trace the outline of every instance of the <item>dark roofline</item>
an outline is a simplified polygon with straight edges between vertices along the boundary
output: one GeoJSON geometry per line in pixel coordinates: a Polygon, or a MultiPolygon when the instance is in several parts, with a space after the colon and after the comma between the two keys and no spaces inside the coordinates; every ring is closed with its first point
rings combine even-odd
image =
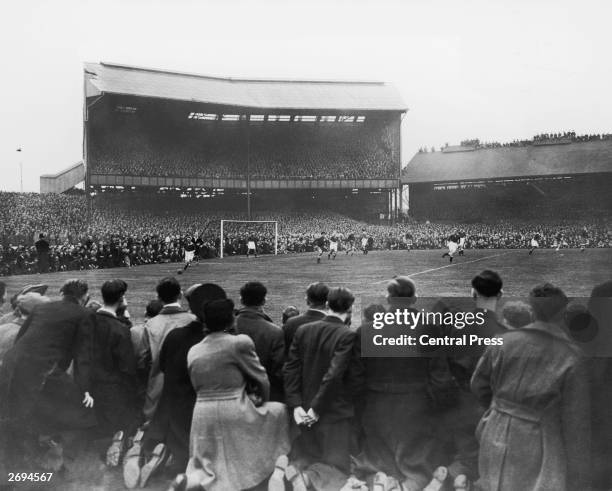
{"type": "Polygon", "coordinates": [[[310,80],[306,79],[302,80],[294,79],[278,79],[256,78],[239,78],[214,76],[178,71],[151,68],[135,66],[109,62],[87,62],[93,64],[98,63],[103,66],[122,69],[126,70],[141,71],[171,75],[186,76],[196,78],[229,82],[269,83],[294,83],[299,84],[303,83],[314,84],[333,84],[344,85],[348,84],[355,85],[379,85],[383,86],[387,84],[383,81],[337,80],[310,80]]]}

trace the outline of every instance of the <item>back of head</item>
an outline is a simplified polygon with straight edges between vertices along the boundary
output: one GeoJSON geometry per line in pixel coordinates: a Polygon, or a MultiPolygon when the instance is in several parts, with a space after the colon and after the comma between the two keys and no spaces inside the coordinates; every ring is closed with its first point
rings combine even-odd
{"type": "Polygon", "coordinates": [[[80,298],[87,294],[88,290],[88,285],[85,281],[78,279],[70,279],[64,283],[59,292],[65,297],[80,298]]]}
{"type": "Polygon", "coordinates": [[[6,284],[2,281],[0,281],[0,305],[2,305],[5,301],[6,288],[6,284]]]}
{"type": "Polygon", "coordinates": [[[217,332],[225,330],[232,326],[234,321],[234,302],[230,299],[219,299],[217,300],[212,300],[204,305],[204,315],[206,319],[206,326],[210,332],[217,332]]]}
{"type": "Polygon", "coordinates": [[[227,295],[223,288],[213,283],[206,283],[195,286],[197,287],[188,290],[189,294],[186,297],[188,301],[191,312],[198,317],[199,320],[204,321],[205,319],[204,308],[206,304],[212,301],[226,299],[227,295]]]}
{"type": "Polygon", "coordinates": [[[415,297],[416,293],[416,285],[414,281],[407,276],[397,276],[388,283],[387,287],[388,297],[393,298],[408,298],[415,297]]]}
{"type": "Polygon", "coordinates": [[[149,318],[152,318],[158,315],[161,311],[163,307],[163,302],[158,299],[154,299],[149,302],[146,307],[145,312],[145,316],[149,318]]]}
{"type": "Polygon", "coordinates": [[[537,286],[530,292],[529,301],[534,313],[535,319],[546,322],[552,321],[557,317],[564,312],[568,303],[568,299],[564,292],[559,288],[549,283],[545,283],[537,286]]]}
{"type": "Polygon", "coordinates": [[[503,284],[502,280],[499,274],[491,270],[484,270],[472,279],[471,285],[478,295],[489,298],[499,296],[501,292],[503,284]]]}
{"type": "Polygon", "coordinates": [[[166,277],[161,279],[156,287],[156,291],[160,300],[165,304],[173,303],[178,301],[181,295],[181,287],[179,283],[175,278],[171,277],[166,277]]]}
{"type": "Polygon", "coordinates": [[[364,316],[365,320],[370,322],[374,320],[374,317],[376,313],[382,313],[386,312],[385,308],[383,305],[379,304],[372,304],[367,306],[364,310],[364,316]]]}
{"type": "Polygon", "coordinates": [[[114,280],[109,280],[103,283],[101,290],[102,298],[105,305],[114,305],[120,302],[120,301],[124,296],[127,290],[128,286],[126,282],[120,279],[112,279],[114,280]]]}
{"type": "Polygon", "coordinates": [[[329,290],[327,303],[329,308],[334,312],[339,314],[346,313],[350,311],[354,302],[355,298],[351,291],[345,288],[341,287],[333,288],[329,290]]]}
{"type": "Polygon", "coordinates": [[[324,307],[327,301],[329,291],[329,287],[321,282],[316,282],[309,285],[306,291],[307,301],[310,306],[319,306],[324,307]]]}
{"type": "Polygon", "coordinates": [[[254,281],[246,283],[240,290],[241,301],[244,306],[249,307],[258,307],[264,305],[267,292],[266,287],[262,283],[254,281]]]}
{"type": "Polygon", "coordinates": [[[33,292],[28,292],[28,293],[21,295],[17,297],[16,305],[22,315],[26,316],[31,314],[35,307],[42,304],[47,303],[51,300],[48,297],[40,295],[39,293],[33,292]]]}
{"type": "Polygon", "coordinates": [[[510,327],[517,329],[525,326],[531,323],[533,318],[533,314],[530,305],[522,301],[509,301],[504,306],[502,310],[502,317],[510,327]]]}
{"type": "Polygon", "coordinates": [[[295,317],[299,315],[299,310],[294,306],[287,306],[289,307],[285,308],[282,314],[282,322],[284,325],[287,321],[287,320],[293,317],[295,317]]]}

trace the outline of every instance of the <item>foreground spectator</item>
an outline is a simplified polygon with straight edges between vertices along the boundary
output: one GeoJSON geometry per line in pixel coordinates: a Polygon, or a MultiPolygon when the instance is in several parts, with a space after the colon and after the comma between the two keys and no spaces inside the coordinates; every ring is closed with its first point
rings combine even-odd
{"type": "Polygon", "coordinates": [[[578,350],[563,331],[562,324],[568,297],[559,289],[549,283],[532,289],[530,302],[534,312],[535,322],[520,329],[503,334],[503,345],[490,346],[485,351],[472,378],[472,390],[484,406],[489,407],[478,428],[480,444],[478,485],[487,490],[589,490],[590,454],[590,424],[588,379],[578,350]]]}
{"type": "Polygon", "coordinates": [[[201,485],[208,491],[246,490],[260,484],[271,475],[276,459],[289,451],[288,419],[285,406],[277,402],[268,402],[270,387],[265,370],[258,359],[253,341],[246,335],[232,335],[227,332],[234,323],[233,304],[232,300],[215,300],[204,306],[204,316],[209,334],[188,352],[188,365],[190,377],[197,396],[191,429],[189,473],[196,469],[203,469],[201,485]],[[247,384],[252,385],[249,390],[257,394],[262,400],[258,407],[247,395],[247,384]]]}
{"type": "Polygon", "coordinates": [[[344,288],[332,288],[327,297],[328,314],[322,319],[302,326],[295,333],[284,372],[287,405],[293,410],[293,417],[301,432],[294,444],[291,457],[300,461],[299,465],[304,468],[304,480],[311,483],[316,489],[340,489],[346,482],[350,472],[351,421],[354,416],[353,398],[358,382],[350,368],[354,360],[353,346],[356,336],[349,328],[354,297],[350,291],[344,288]]]}
{"type": "Polygon", "coordinates": [[[187,365],[187,355],[191,348],[203,340],[208,331],[205,322],[204,307],[210,301],[228,298],[225,292],[219,285],[208,283],[195,285],[189,288],[185,294],[191,312],[198,318],[185,326],[177,328],[168,333],[162,345],[160,356],[160,370],[164,375],[164,384],[159,404],[150,426],[146,431],[146,437],[165,444],[173,458],[172,468],[175,474],[185,471],[189,455],[189,439],[194,405],[196,400],[196,393],[191,383],[187,365]]]}
{"type": "Polygon", "coordinates": [[[92,384],[92,394],[96,402],[94,407],[98,421],[98,434],[108,444],[112,438],[112,444],[108,449],[105,463],[113,468],[118,465],[123,452],[127,437],[133,434],[137,426],[139,409],[136,405],[137,395],[136,359],[128,326],[118,318],[118,312],[127,305],[125,297],[128,285],[122,280],[117,279],[104,282],[101,288],[103,306],[98,309],[94,317],[92,384]]]}
{"type": "Polygon", "coordinates": [[[306,291],[306,301],[308,308],[304,313],[288,320],[283,326],[285,345],[285,355],[288,355],[295,333],[300,326],[310,322],[320,320],[327,315],[326,305],[329,289],[324,283],[318,282],[309,285],[306,291]]]}
{"type": "Polygon", "coordinates": [[[13,457],[18,459],[23,453],[23,445],[38,440],[38,435],[61,435],[66,445],[63,452],[70,457],[75,457],[79,445],[84,442],[82,431],[93,427],[96,423],[91,384],[93,313],[84,307],[88,300],[88,284],[81,280],[69,280],[61,288],[62,299],[39,306],[28,318],[19,331],[15,346],[6,354],[0,375],[1,394],[0,399],[2,416],[9,421],[10,439],[14,448],[13,457]],[[74,380],[67,372],[72,361],[74,380]]]}
{"type": "Polygon", "coordinates": [[[253,341],[260,361],[266,370],[270,384],[270,400],[282,402],[284,400],[283,391],[282,371],[284,359],[284,339],[282,330],[274,324],[264,310],[267,291],[266,287],[260,282],[248,282],[240,290],[241,301],[244,307],[237,311],[235,328],[238,334],[247,334],[253,341]]]}

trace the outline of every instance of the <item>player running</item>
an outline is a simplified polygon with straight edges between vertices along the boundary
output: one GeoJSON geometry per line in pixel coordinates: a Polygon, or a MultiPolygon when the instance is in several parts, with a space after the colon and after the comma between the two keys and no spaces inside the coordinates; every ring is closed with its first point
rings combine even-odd
{"type": "Polygon", "coordinates": [[[444,253],[442,257],[444,258],[448,256],[452,264],[454,256],[458,249],[458,246],[460,239],[459,235],[455,232],[449,236],[447,243],[448,248],[448,252],[444,253]]]}
{"type": "Polygon", "coordinates": [[[257,248],[257,239],[254,235],[250,235],[248,238],[247,243],[247,249],[246,254],[247,260],[252,253],[256,258],[258,257],[257,248]]]}
{"type": "Polygon", "coordinates": [[[355,250],[355,234],[351,232],[348,236],[345,244],[346,248],[346,252],[347,256],[350,252],[351,257],[352,256],[355,250]]]}
{"type": "Polygon", "coordinates": [[[330,255],[333,260],[335,260],[338,250],[338,243],[339,241],[337,236],[334,232],[334,234],[332,234],[329,240],[329,244],[328,259],[330,259],[330,255]]]}
{"type": "Polygon", "coordinates": [[[368,237],[365,229],[366,228],[362,229],[361,245],[362,253],[365,255],[369,254],[368,253],[368,237]]]}
{"type": "Polygon", "coordinates": [[[533,253],[536,248],[539,248],[539,242],[541,238],[540,234],[536,232],[530,242],[530,247],[529,256],[533,253]]]}
{"type": "Polygon", "coordinates": [[[325,232],[321,232],[321,233],[320,237],[319,237],[314,240],[315,250],[318,254],[317,259],[317,263],[321,263],[321,257],[325,249],[326,243],[327,241],[325,232]]]}
{"type": "Polygon", "coordinates": [[[194,259],[196,250],[196,242],[191,236],[187,236],[184,248],[184,257],[185,263],[182,271],[179,270],[179,274],[186,270],[190,266],[194,259]]]}

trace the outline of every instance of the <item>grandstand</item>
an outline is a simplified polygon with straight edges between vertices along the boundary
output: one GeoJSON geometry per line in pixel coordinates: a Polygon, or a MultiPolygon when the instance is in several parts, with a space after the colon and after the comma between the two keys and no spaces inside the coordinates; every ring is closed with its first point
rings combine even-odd
{"type": "Polygon", "coordinates": [[[216,199],[234,208],[238,202],[250,215],[252,205],[277,209],[276,203],[333,203],[346,209],[367,210],[374,216],[394,217],[399,207],[400,147],[400,124],[407,107],[393,86],[380,82],[303,81],[230,79],[148,69],[105,63],[86,63],[85,68],[85,138],[84,153],[86,188],[94,194],[112,191],[170,193],[216,199]]]}
{"type": "Polygon", "coordinates": [[[411,217],[424,220],[450,220],[464,222],[490,221],[505,218],[539,219],[557,216],[594,219],[598,217],[609,218],[612,211],[612,198],[609,192],[612,184],[612,139],[603,139],[595,141],[572,141],[560,140],[554,143],[477,149],[464,147],[461,151],[418,152],[402,172],[403,194],[411,217]]]}

